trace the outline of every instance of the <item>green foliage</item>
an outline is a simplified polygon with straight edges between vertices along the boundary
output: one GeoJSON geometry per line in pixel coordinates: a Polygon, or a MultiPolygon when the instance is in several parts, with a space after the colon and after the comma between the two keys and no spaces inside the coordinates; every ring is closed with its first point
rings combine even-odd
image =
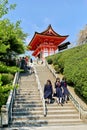
{"type": "Polygon", "coordinates": [[[17,21],[16,24],[10,23],[11,22],[7,19],[3,19],[5,20],[1,20],[0,23],[0,54],[3,59],[8,58],[10,58],[17,54],[21,54],[25,52],[25,43],[24,45],[25,41],[24,43],[26,36],[27,38],[27,34],[23,33],[22,29],[20,27],[20,21],[17,21]]]}
{"type": "Polygon", "coordinates": [[[0,101],[0,109],[1,107],[1,106],[5,104],[7,100],[7,98],[9,94],[9,92],[12,88],[12,86],[10,85],[6,85],[2,86],[3,82],[2,81],[2,75],[0,73],[0,98],[1,96],[0,101]]]}
{"type": "Polygon", "coordinates": [[[8,96],[8,94],[6,94],[4,95],[2,91],[2,88],[0,86],[0,98],[1,96],[0,101],[0,109],[1,111],[1,106],[5,104],[6,102],[6,100],[8,96]]]}
{"type": "Polygon", "coordinates": [[[10,67],[12,66],[7,66],[4,64],[0,63],[0,73],[9,73],[14,74],[18,71],[20,71],[20,69],[18,67],[14,66],[10,67]]]}
{"type": "Polygon", "coordinates": [[[10,10],[15,8],[16,6],[16,4],[9,4],[8,0],[0,0],[0,19],[1,17],[0,22],[0,98],[1,96],[0,101],[0,107],[4,104],[6,103],[9,93],[9,92],[12,88],[11,84],[13,79],[14,74],[18,71],[22,71],[17,67],[14,65],[16,65],[15,58],[18,54],[22,54],[25,53],[26,48],[25,43],[26,38],[28,34],[23,32],[22,28],[20,26],[20,21],[17,21],[15,24],[10,22],[10,20],[6,19],[2,19],[2,17],[10,11],[10,10]]]}
{"type": "Polygon", "coordinates": [[[1,81],[4,83],[1,85],[11,84],[13,79],[13,75],[9,73],[10,74],[4,74],[3,72],[1,79],[1,81]]]}
{"type": "Polygon", "coordinates": [[[6,104],[7,99],[9,95],[10,90],[13,88],[11,85],[3,85],[5,86],[0,86],[0,98],[1,96],[0,101],[0,109],[2,105],[6,104]]]}
{"type": "Polygon", "coordinates": [[[1,82],[2,75],[0,73],[0,87],[2,84],[2,80],[1,82]]]}
{"type": "Polygon", "coordinates": [[[69,49],[65,51],[59,53],[50,57],[51,58],[52,58],[54,64],[54,68],[57,69],[61,68],[60,69],[60,73],[61,71],[65,76],[66,77],[69,84],[74,86],[76,92],[80,95],[87,101],[87,52],[86,54],[87,50],[87,44],[86,44],[70,49],[69,49]]]}
{"type": "Polygon", "coordinates": [[[53,60],[52,62],[52,58],[49,57],[47,60],[48,64],[52,64],[53,60]]]}
{"type": "Polygon", "coordinates": [[[0,18],[4,15],[8,13],[9,11],[10,10],[15,8],[16,6],[16,4],[10,4],[10,6],[8,0],[0,0],[0,18]]]}
{"type": "Polygon", "coordinates": [[[25,47],[24,43],[25,37],[28,35],[23,33],[21,28],[19,26],[20,22],[17,22],[16,25],[13,24],[8,21],[10,20],[5,20],[7,19],[0,21],[0,60],[8,63],[7,64],[10,62],[8,61],[12,62],[13,56],[14,58],[17,54],[21,54],[25,52],[25,47]]]}
{"type": "Polygon", "coordinates": [[[60,73],[60,68],[58,64],[56,65],[54,65],[54,70],[55,68],[56,73],[60,73]]]}

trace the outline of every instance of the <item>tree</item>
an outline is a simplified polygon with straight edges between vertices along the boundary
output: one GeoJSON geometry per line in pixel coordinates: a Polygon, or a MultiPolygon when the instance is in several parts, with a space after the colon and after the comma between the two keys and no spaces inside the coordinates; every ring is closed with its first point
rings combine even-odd
{"type": "Polygon", "coordinates": [[[9,10],[14,9],[16,6],[16,4],[10,4],[10,6],[8,0],[0,0],[0,18],[2,18],[2,16],[3,16],[9,12],[9,10]]]}
{"type": "Polygon", "coordinates": [[[82,44],[87,43],[87,25],[86,25],[83,30],[80,31],[78,36],[77,45],[81,45],[82,44]]]}
{"type": "MultiPolygon", "coordinates": [[[[2,74],[3,73],[12,73],[14,76],[14,72],[15,73],[20,69],[17,67],[11,67],[6,65],[10,65],[10,62],[13,57],[15,57],[16,54],[21,54],[25,52],[25,39],[27,35],[27,34],[23,32],[22,28],[20,26],[20,21],[17,21],[15,24],[10,22],[11,21],[7,19],[3,19],[1,18],[11,10],[9,9],[14,9],[16,5],[15,4],[9,5],[8,0],[0,0],[0,19],[1,17],[0,22],[0,98],[1,96],[0,101],[0,108],[4,103],[5,105],[9,94],[9,92],[12,88],[12,85],[7,84],[7,80],[9,79],[8,74],[2,74]],[[4,86],[3,83],[4,83],[6,82],[6,83],[4,86]],[[4,75],[4,77],[2,76],[4,75]],[[3,79],[5,80],[2,80],[3,79]]],[[[11,81],[11,80],[12,79],[8,80],[11,81]]]]}
{"type": "MultiPolygon", "coordinates": [[[[26,48],[25,47],[24,42],[25,44],[25,39],[27,36],[27,34],[25,34],[20,26],[20,21],[18,21],[14,24],[12,23],[7,19],[3,19],[3,20],[1,19],[0,22],[0,60],[7,59],[5,58],[10,58],[15,55],[17,54],[21,54],[24,53],[26,48]]],[[[12,8],[13,10],[16,6],[16,4],[9,4],[9,2],[8,2],[9,0],[0,0],[0,18],[1,18],[11,10],[12,8]]]]}
{"type": "Polygon", "coordinates": [[[23,54],[25,51],[25,38],[26,38],[28,34],[24,33],[21,28],[20,25],[20,21],[18,21],[14,24],[9,21],[8,19],[3,19],[5,20],[1,20],[0,23],[0,52],[1,58],[0,56],[1,60],[8,58],[9,59],[10,59],[17,54],[23,54]]]}

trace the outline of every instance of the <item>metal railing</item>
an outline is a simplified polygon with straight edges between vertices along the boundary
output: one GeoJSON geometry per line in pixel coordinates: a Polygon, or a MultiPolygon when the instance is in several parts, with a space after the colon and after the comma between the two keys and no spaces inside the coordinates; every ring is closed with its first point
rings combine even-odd
{"type": "MultiPolygon", "coordinates": [[[[85,110],[75,97],[69,92],[69,96],[76,109],[78,110],[79,114],[79,119],[81,119],[81,117],[84,118],[84,114],[86,118],[87,116],[87,110],[85,110]]],[[[51,71],[55,78],[58,76],[55,74],[55,70],[50,67],[47,62],[46,63],[45,61],[46,65],[50,71],[51,71]]]]}
{"type": "Polygon", "coordinates": [[[15,75],[13,83],[14,88],[12,89],[14,90],[11,90],[7,101],[6,105],[2,105],[1,112],[1,125],[4,126],[2,125],[7,125],[12,122],[12,112],[13,102],[15,97],[16,91],[16,84],[18,84],[19,74],[19,73],[18,71],[15,75]]]}
{"type": "Polygon", "coordinates": [[[46,115],[46,106],[44,97],[42,88],[37,74],[36,69],[34,66],[35,77],[36,75],[36,80],[38,85],[38,89],[40,93],[41,100],[43,105],[43,113],[45,117],[46,115]]]}
{"type": "Polygon", "coordinates": [[[55,70],[50,67],[47,62],[46,60],[45,63],[45,64],[50,71],[54,76],[54,77],[58,78],[57,77],[55,70]]]}
{"type": "Polygon", "coordinates": [[[87,109],[83,106],[82,106],[76,97],[70,93],[70,95],[69,96],[72,102],[76,108],[79,112],[79,118],[82,118],[80,117],[85,118],[83,116],[85,115],[87,119],[87,109]]]}
{"type": "Polygon", "coordinates": [[[72,97],[74,96],[69,92],[69,97],[76,108],[79,112],[79,120],[81,117],[81,112],[80,112],[82,108],[83,111],[83,109],[80,104],[75,98],[76,97],[72,97]]]}

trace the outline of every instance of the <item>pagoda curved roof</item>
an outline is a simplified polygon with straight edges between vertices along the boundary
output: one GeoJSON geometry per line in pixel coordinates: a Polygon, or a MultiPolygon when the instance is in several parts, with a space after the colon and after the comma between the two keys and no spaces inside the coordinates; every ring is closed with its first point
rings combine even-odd
{"type": "Polygon", "coordinates": [[[47,29],[44,31],[40,33],[39,32],[35,32],[34,36],[33,37],[28,46],[30,46],[30,50],[35,50],[39,45],[45,41],[49,41],[52,42],[57,46],[66,39],[69,35],[63,35],[65,36],[60,35],[54,31],[51,25],[49,25],[47,29]]]}
{"type": "Polygon", "coordinates": [[[49,35],[62,37],[63,36],[59,34],[54,31],[51,25],[51,23],[46,30],[38,34],[47,35],[49,35]]]}

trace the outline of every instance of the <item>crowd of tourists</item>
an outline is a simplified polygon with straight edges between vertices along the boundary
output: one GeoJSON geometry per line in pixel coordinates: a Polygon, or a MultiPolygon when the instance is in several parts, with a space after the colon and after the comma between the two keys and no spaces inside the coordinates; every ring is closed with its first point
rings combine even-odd
{"type": "Polygon", "coordinates": [[[65,80],[64,76],[60,82],[60,78],[56,78],[56,80],[54,84],[54,88],[55,88],[53,91],[53,87],[51,81],[52,80],[47,80],[46,84],[44,86],[44,97],[47,103],[52,103],[52,99],[56,99],[56,101],[57,103],[62,105],[62,107],[65,102],[67,103],[69,99],[69,91],[68,91],[66,79],[65,80]]]}
{"type": "Polygon", "coordinates": [[[19,57],[21,58],[17,59],[17,66],[25,72],[26,72],[30,71],[28,72],[33,73],[34,71],[33,67],[32,64],[33,66],[33,61],[31,57],[30,59],[27,57],[19,57]]]}

